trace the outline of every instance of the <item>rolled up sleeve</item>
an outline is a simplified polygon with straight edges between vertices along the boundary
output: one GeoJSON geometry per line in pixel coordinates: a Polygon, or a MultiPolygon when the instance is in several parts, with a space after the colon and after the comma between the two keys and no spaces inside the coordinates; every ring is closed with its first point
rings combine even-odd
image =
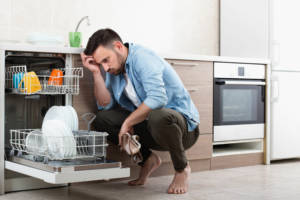
{"type": "Polygon", "coordinates": [[[144,54],[141,56],[137,56],[136,64],[136,68],[135,69],[137,73],[138,77],[139,77],[147,96],[143,103],[145,104],[152,109],[158,109],[163,107],[167,104],[168,100],[166,92],[165,85],[163,79],[163,75],[164,65],[163,65],[161,60],[157,58],[157,57],[150,54],[144,54]]]}
{"type": "Polygon", "coordinates": [[[110,81],[110,77],[108,76],[106,76],[105,84],[107,89],[109,90],[111,98],[110,99],[110,103],[108,105],[104,106],[100,106],[97,101],[96,99],[96,101],[98,109],[99,110],[106,110],[110,109],[114,106],[115,102],[112,90],[110,81]]]}

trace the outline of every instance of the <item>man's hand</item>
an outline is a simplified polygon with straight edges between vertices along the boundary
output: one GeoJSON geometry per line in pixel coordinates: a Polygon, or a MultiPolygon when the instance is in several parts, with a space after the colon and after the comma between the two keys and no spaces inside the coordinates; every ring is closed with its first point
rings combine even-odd
{"type": "Polygon", "coordinates": [[[99,64],[97,64],[92,56],[88,56],[83,53],[79,54],[81,55],[81,57],[83,65],[84,66],[88,69],[93,73],[100,73],[100,71],[99,64]]]}
{"type": "Polygon", "coordinates": [[[133,127],[129,127],[126,123],[123,123],[118,136],[119,136],[119,145],[122,146],[122,136],[127,133],[134,134],[134,132],[133,127]]]}

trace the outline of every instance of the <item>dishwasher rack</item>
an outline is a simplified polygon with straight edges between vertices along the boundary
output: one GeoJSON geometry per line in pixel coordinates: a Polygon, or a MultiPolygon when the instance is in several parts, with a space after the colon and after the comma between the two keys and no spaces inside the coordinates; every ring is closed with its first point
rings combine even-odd
{"type": "Polygon", "coordinates": [[[16,153],[18,157],[24,157],[36,161],[42,161],[47,164],[49,160],[88,159],[106,159],[107,137],[108,133],[105,132],[87,131],[82,130],[78,131],[73,131],[73,136],[44,136],[40,130],[41,129],[17,129],[13,130],[10,130],[10,143],[11,149],[10,156],[15,156],[16,153]]]}
{"type": "Polygon", "coordinates": [[[68,94],[79,95],[79,78],[83,77],[83,67],[75,68],[57,68],[54,70],[59,70],[61,73],[58,75],[52,76],[51,71],[43,70],[35,72],[27,72],[27,68],[26,65],[18,65],[14,66],[6,67],[5,80],[6,89],[10,89],[11,93],[28,95],[29,94],[47,94],[51,95],[62,94],[68,94]]]}

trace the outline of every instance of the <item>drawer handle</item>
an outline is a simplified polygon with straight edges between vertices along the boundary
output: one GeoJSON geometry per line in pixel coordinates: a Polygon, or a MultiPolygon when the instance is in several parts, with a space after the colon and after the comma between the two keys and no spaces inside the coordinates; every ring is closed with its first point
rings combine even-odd
{"type": "Polygon", "coordinates": [[[199,66],[199,64],[191,63],[183,63],[171,62],[170,64],[173,66],[179,66],[194,67],[199,66]]]}
{"type": "Polygon", "coordinates": [[[189,90],[187,91],[191,93],[199,91],[199,88],[191,88],[186,90],[189,90]]]}

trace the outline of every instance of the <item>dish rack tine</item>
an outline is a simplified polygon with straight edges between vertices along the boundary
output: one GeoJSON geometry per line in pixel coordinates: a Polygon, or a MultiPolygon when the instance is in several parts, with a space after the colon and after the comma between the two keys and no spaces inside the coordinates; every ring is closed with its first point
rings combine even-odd
{"type": "Polygon", "coordinates": [[[82,115],[81,118],[87,123],[88,127],[88,132],[90,132],[90,127],[91,123],[95,120],[96,116],[94,113],[86,113],[82,115]]]}

